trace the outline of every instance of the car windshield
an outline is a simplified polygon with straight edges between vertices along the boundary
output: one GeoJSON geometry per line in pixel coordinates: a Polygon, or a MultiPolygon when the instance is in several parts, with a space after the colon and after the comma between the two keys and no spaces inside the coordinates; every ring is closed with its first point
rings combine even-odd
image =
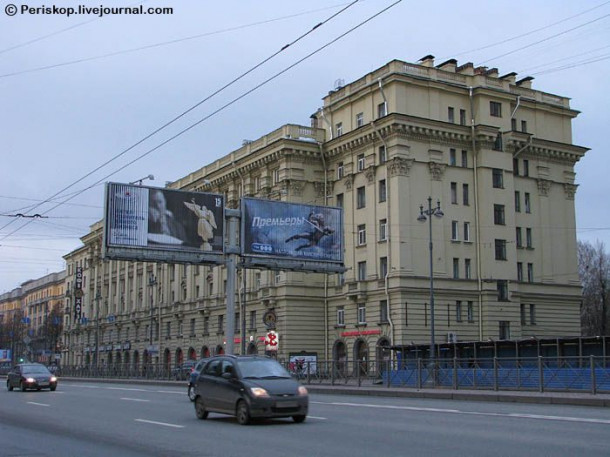
{"type": "Polygon", "coordinates": [[[273,360],[261,359],[244,359],[239,362],[239,367],[243,378],[259,378],[257,379],[266,378],[290,378],[289,373],[277,362],[273,360]]]}
{"type": "Polygon", "coordinates": [[[47,368],[43,366],[40,366],[32,365],[30,366],[24,366],[22,367],[22,371],[23,373],[32,374],[49,374],[49,372],[47,368]]]}

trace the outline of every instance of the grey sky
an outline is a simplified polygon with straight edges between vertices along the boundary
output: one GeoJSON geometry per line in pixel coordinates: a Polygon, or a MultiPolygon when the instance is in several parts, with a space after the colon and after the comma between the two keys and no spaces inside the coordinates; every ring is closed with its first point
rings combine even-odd
{"type": "MultiPolygon", "coordinates": [[[[102,218],[103,184],[97,185],[48,213],[51,203],[32,210],[36,200],[45,200],[107,161],[349,4],[341,1],[273,1],[227,0],[220,2],[189,0],[148,0],[143,7],[174,7],[171,15],[70,16],[20,14],[6,15],[7,0],[0,4],[0,156],[0,293],[11,290],[26,281],[63,268],[62,255],[80,245],[79,238],[87,233],[89,225],[102,218]],[[7,217],[17,213],[45,215],[49,218],[21,219],[7,217]]],[[[469,1],[403,2],[179,137],[107,179],[125,183],[153,174],[156,180],[145,184],[163,186],[240,147],[243,139],[255,139],[287,123],[309,124],[309,116],[322,104],[321,100],[340,78],[349,83],[393,59],[415,62],[427,54],[435,55],[437,64],[450,58],[498,68],[501,75],[515,71],[519,78],[532,75],[534,89],[571,98],[571,107],[582,112],[573,123],[573,143],[592,149],[576,167],[579,188],[576,195],[578,239],[590,241],[601,240],[610,248],[610,212],[605,198],[610,194],[610,158],[605,149],[609,99],[607,86],[610,75],[610,1],[517,0],[509,2],[469,1]]],[[[362,0],[220,94],[62,195],[85,189],[200,119],[392,4],[392,0],[362,0]]],[[[65,0],[56,2],[55,6],[132,6],[133,1],[80,2],[65,0]]],[[[32,7],[54,5],[50,2],[27,2],[32,7]]]]}

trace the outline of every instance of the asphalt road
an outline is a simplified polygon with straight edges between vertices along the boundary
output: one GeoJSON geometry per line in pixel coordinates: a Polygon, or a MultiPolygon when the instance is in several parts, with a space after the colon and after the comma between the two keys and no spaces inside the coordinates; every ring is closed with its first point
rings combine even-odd
{"type": "Polygon", "coordinates": [[[182,456],[263,457],[304,456],[491,456],[607,456],[610,448],[610,415],[607,408],[530,404],[518,404],[314,394],[310,395],[310,415],[304,424],[295,424],[289,419],[258,422],[250,426],[241,426],[231,417],[213,414],[205,421],[196,420],[192,403],[186,398],[186,387],[147,385],[63,382],[56,391],[27,392],[0,390],[0,456],[100,457],[105,456],[182,456]]]}

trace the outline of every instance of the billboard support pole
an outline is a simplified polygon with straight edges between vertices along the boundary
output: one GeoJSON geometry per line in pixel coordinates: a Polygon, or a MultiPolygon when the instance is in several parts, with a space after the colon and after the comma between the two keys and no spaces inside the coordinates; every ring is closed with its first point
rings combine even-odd
{"type": "Polygon", "coordinates": [[[228,235],[228,241],[226,249],[227,257],[226,265],[227,273],[226,310],[226,348],[225,350],[227,354],[234,354],[235,318],[235,305],[237,255],[239,252],[239,248],[237,244],[238,230],[238,220],[241,214],[239,210],[225,208],[225,216],[227,221],[228,235]]]}

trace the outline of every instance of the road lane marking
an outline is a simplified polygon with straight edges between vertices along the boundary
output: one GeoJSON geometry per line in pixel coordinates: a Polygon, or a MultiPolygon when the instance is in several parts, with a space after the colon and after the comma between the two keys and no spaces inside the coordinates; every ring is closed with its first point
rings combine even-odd
{"type": "Polygon", "coordinates": [[[146,392],[151,391],[147,389],[133,388],[128,388],[110,387],[105,387],[105,389],[110,390],[132,391],[142,392],[146,392]]]}
{"type": "Polygon", "coordinates": [[[312,416],[308,415],[307,418],[308,419],[322,420],[326,420],[328,419],[324,417],[312,416]]]}
{"type": "Polygon", "coordinates": [[[142,419],[135,419],[135,421],[140,422],[170,427],[175,428],[184,428],[184,426],[175,424],[166,423],[148,420],[142,419]]]}
{"type": "Polygon", "coordinates": [[[480,416],[502,417],[528,419],[556,421],[592,423],[599,424],[610,424],[610,419],[583,418],[579,417],[561,416],[540,415],[520,413],[503,413],[481,412],[465,411],[453,409],[432,408],[388,405],[381,405],[358,403],[336,402],[309,402],[318,404],[340,406],[370,408],[387,409],[401,410],[449,414],[456,414],[480,416]]]}
{"type": "Polygon", "coordinates": [[[150,402],[150,400],[144,399],[132,398],[122,397],[121,400],[131,401],[142,402],[150,402]]]}
{"type": "Polygon", "coordinates": [[[47,404],[40,403],[34,402],[26,402],[29,404],[33,405],[49,407],[51,405],[47,404]]]}
{"type": "Polygon", "coordinates": [[[160,393],[173,394],[183,395],[186,393],[183,391],[173,391],[155,390],[157,391],[152,391],[156,393],[160,393]]]}

